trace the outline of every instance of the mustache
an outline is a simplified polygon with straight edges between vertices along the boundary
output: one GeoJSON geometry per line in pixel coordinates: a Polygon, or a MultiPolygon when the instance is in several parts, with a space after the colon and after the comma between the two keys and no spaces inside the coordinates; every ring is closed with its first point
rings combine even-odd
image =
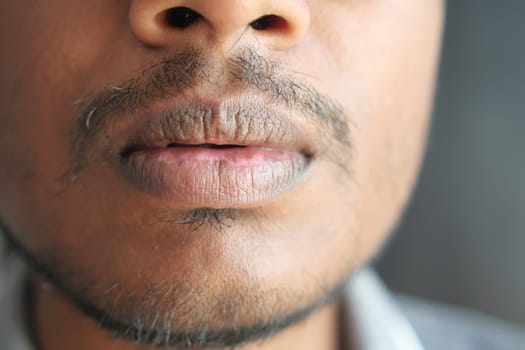
{"type": "MultiPolygon", "coordinates": [[[[346,150],[351,150],[351,127],[343,109],[336,101],[320,92],[311,85],[297,78],[298,74],[283,68],[281,64],[264,56],[253,47],[243,47],[223,60],[219,61],[203,50],[195,49],[185,49],[145,68],[134,77],[111,86],[74,102],[81,110],[72,133],[73,155],[76,165],[67,175],[71,181],[76,180],[78,174],[87,164],[91,141],[103,132],[109,122],[114,121],[120,116],[132,114],[138,110],[147,108],[153,101],[181,95],[200,86],[216,86],[219,91],[232,91],[246,88],[269,98],[269,103],[283,104],[288,109],[300,112],[318,127],[319,137],[337,143],[346,150]]],[[[339,165],[344,167],[341,161],[339,165]]]]}

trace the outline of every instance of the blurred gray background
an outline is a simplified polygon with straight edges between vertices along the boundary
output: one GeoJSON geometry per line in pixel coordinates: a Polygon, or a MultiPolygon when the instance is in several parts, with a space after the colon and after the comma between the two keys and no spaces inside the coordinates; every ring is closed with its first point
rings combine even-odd
{"type": "Polygon", "coordinates": [[[396,235],[387,249],[378,260],[378,270],[394,290],[474,308],[493,315],[525,325],[525,44],[525,0],[453,0],[448,3],[448,16],[434,124],[426,160],[417,190],[396,235]]]}

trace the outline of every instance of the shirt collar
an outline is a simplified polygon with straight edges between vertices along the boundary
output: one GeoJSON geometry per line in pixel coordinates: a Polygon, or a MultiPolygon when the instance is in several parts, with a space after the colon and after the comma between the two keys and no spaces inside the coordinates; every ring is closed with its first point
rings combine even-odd
{"type": "Polygon", "coordinates": [[[345,319],[345,324],[350,327],[348,334],[353,334],[357,339],[359,349],[364,350],[424,350],[423,345],[408,321],[402,314],[395,301],[375,272],[368,268],[355,272],[347,286],[343,312],[345,319]]]}

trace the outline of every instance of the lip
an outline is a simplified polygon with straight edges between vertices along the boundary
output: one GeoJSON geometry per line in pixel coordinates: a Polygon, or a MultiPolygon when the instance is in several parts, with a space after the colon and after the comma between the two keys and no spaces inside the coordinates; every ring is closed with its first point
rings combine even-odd
{"type": "Polygon", "coordinates": [[[182,101],[178,104],[161,108],[138,119],[143,122],[136,123],[134,132],[120,152],[120,166],[126,178],[139,190],[154,195],[170,199],[182,208],[242,208],[258,206],[273,200],[289,191],[305,179],[314,151],[309,144],[303,130],[289,119],[287,115],[272,107],[264,100],[252,97],[218,101],[200,100],[182,101]]]}

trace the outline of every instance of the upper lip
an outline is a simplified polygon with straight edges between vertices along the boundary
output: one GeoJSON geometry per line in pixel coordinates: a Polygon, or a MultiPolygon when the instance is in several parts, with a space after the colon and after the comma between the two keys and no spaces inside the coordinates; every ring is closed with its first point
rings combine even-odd
{"type": "Polygon", "coordinates": [[[187,145],[252,146],[300,152],[309,158],[314,152],[313,145],[308,142],[309,138],[305,134],[305,130],[290,119],[290,113],[285,113],[275,106],[269,105],[268,100],[254,96],[225,99],[218,101],[206,99],[194,99],[182,101],[176,101],[167,106],[161,106],[153,112],[146,112],[144,117],[138,117],[139,121],[134,123],[134,129],[120,153],[125,156],[139,150],[155,149],[181,145],[187,145]]]}

